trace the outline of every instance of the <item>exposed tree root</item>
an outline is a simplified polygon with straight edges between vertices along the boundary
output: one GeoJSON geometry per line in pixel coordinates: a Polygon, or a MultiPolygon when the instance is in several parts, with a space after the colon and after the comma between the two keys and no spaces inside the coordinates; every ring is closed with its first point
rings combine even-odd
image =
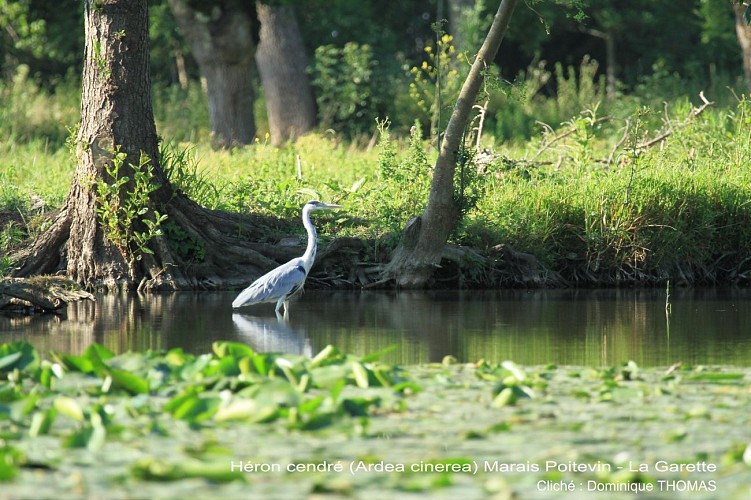
{"type": "MultiPolygon", "coordinates": [[[[89,289],[118,288],[149,290],[209,290],[242,288],[270,269],[302,253],[303,245],[281,245],[277,243],[294,232],[294,223],[273,218],[251,217],[205,209],[185,198],[174,198],[168,209],[169,221],[190,237],[193,253],[179,249],[185,242],[175,242],[164,236],[155,240],[154,255],[146,255],[138,262],[141,280],[133,283],[123,271],[118,279],[106,278],[83,284],[89,289]]],[[[636,263],[617,266],[595,266],[583,259],[560,259],[555,269],[548,268],[534,256],[501,244],[490,248],[484,255],[470,248],[453,245],[445,246],[440,263],[426,286],[430,288],[481,288],[631,286],[661,286],[668,280],[678,286],[733,284],[741,285],[751,282],[751,258],[742,252],[719,254],[712,263],[675,263],[668,268],[647,269],[636,263]]],[[[339,238],[322,247],[308,281],[310,288],[402,288],[399,277],[390,273],[389,264],[393,257],[378,251],[380,247],[376,242],[354,238],[339,238]]],[[[15,252],[11,257],[19,264],[12,275],[16,277],[67,273],[70,264],[67,260],[71,220],[66,206],[57,213],[51,226],[33,242],[15,252]]],[[[123,257],[109,248],[114,261],[109,268],[124,267],[123,257]]],[[[55,309],[48,302],[42,309],[55,309]]]]}
{"type": "Polygon", "coordinates": [[[176,195],[166,208],[168,220],[184,239],[172,242],[167,234],[155,238],[151,247],[153,254],[145,254],[136,263],[138,281],[133,280],[124,256],[101,235],[101,229],[92,230],[83,250],[78,252],[75,262],[70,259],[69,247],[74,219],[68,204],[56,214],[51,226],[34,240],[10,256],[17,266],[12,275],[16,277],[63,273],[90,289],[114,289],[118,288],[148,290],[202,290],[235,288],[245,286],[266,271],[300,254],[301,248],[257,242],[287,224],[275,219],[245,216],[203,208],[181,195],[176,195]]]}

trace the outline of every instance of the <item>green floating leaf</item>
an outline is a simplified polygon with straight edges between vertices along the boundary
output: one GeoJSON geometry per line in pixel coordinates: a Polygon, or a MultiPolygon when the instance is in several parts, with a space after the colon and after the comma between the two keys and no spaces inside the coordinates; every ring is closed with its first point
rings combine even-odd
{"type": "Polygon", "coordinates": [[[217,341],[212,344],[212,349],[216,356],[220,358],[231,356],[236,358],[251,357],[255,355],[255,351],[250,347],[248,345],[236,342],[226,341],[217,341]]]}
{"type": "Polygon", "coordinates": [[[110,367],[108,375],[111,377],[115,387],[120,388],[132,394],[147,394],[150,390],[148,382],[144,379],[138,376],[126,371],[110,367]]]}
{"type": "Polygon", "coordinates": [[[60,359],[69,370],[73,371],[77,371],[83,373],[94,373],[95,370],[94,365],[91,360],[81,356],[69,355],[65,354],[65,355],[60,356],[60,359]]]}
{"type": "Polygon", "coordinates": [[[183,399],[180,405],[172,411],[172,415],[176,418],[195,423],[203,421],[213,416],[219,407],[221,400],[219,397],[201,397],[194,394],[184,399],[183,399]]]}
{"type": "Polygon", "coordinates": [[[0,371],[10,371],[13,369],[13,365],[23,356],[23,352],[16,352],[7,355],[1,358],[0,359],[0,371]]]}
{"type": "Polygon", "coordinates": [[[5,481],[11,481],[15,479],[18,474],[19,470],[18,466],[24,462],[25,458],[23,454],[15,448],[7,446],[2,446],[0,449],[0,482],[5,481]]]}
{"type": "Polygon", "coordinates": [[[214,420],[218,422],[222,422],[242,420],[246,420],[250,422],[265,422],[273,420],[277,417],[278,408],[274,405],[261,406],[254,399],[234,399],[228,403],[219,407],[214,416],[214,420]]]}
{"type": "Polygon", "coordinates": [[[193,359],[185,361],[181,366],[178,372],[179,378],[182,380],[189,381],[198,378],[203,372],[209,364],[211,357],[207,355],[202,355],[193,359]]]}
{"type": "Polygon", "coordinates": [[[341,352],[334,346],[329,344],[323,349],[313,358],[309,364],[309,368],[315,368],[319,366],[323,366],[325,364],[329,364],[341,358],[341,352]]]}
{"type": "Polygon", "coordinates": [[[356,361],[352,361],[351,365],[356,385],[361,388],[369,388],[369,381],[368,372],[366,368],[360,363],[356,361]]]}
{"type": "Polygon", "coordinates": [[[106,429],[100,425],[86,425],[81,429],[73,433],[63,440],[63,447],[68,448],[87,448],[91,450],[99,449],[103,446],[106,436],[106,429]]]}
{"type": "Polygon", "coordinates": [[[367,416],[371,407],[380,405],[381,399],[377,397],[360,397],[358,398],[347,398],[342,401],[342,408],[351,416],[367,416]]]}
{"type": "Polygon", "coordinates": [[[77,401],[71,397],[59,396],[53,401],[53,407],[60,413],[75,420],[84,421],[85,418],[83,410],[77,401]]]}
{"type": "Polygon", "coordinates": [[[29,429],[29,434],[31,437],[35,437],[48,434],[51,427],[57,415],[57,410],[53,408],[44,411],[40,411],[34,414],[29,429]]]}
{"type": "Polygon", "coordinates": [[[239,364],[238,359],[234,357],[227,356],[220,359],[217,367],[219,371],[223,376],[227,377],[236,376],[242,373],[239,364]]]}
{"type": "Polygon", "coordinates": [[[93,343],[84,351],[83,356],[95,360],[104,361],[114,357],[115,355],[114,353],[103,346],[97,343],[93,343]]]}
{"type": "Polygon", "coordinates": [[[38,353],[29,343],[21,341],[16,341],[0,345],[0,372],[8,372],[16,369],[28,372],[33,372],[38,368],[40,361],[38,353]]]}
{"type": "Polygon", "coordinates": [[[688,380],[694,380],[717,381],[737,380],[745,378],[743,373],[700,373],[698,374],[690,375],[685,378],[688,380]]]}
{"type": "Polygon", "coordinates": [[[131,473],[136,477],[143,480],[158,481],[174,481],[193,478],[199,478],[214,482],[245,481],[243,471],[231,468],[225,460],[218,463],[210,463],[194,461],[182,461],[178,463],[171,463],[151,457],[146,457],[137,461],[131,469],[131,473]]]}
{"type": "Polygon", "coordinates": [[[331,389],[341,384],[346,384],[345,378],[347,374],[347,370],[345,366],[339,365],[329,365],[317,368],[311,371],[311,376],[315,387],[326,389],[331,389]]]}

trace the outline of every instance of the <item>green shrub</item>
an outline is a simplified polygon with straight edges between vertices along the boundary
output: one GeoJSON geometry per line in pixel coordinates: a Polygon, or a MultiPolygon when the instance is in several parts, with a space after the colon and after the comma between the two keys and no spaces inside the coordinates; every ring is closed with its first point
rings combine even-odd
{"type": "Polygon", "coordinates": [[[311,68],[312,84],[315,90],[321,129],[333,129],[342,133],[349,137],[353,137],[371,130],[373,117],[377,116],[379,94],[376,88],[376,80],[375,75],[377,64],[369,45],[350,42],[340,48],[333,45],[323,45],[316,49],[311,68]]]}

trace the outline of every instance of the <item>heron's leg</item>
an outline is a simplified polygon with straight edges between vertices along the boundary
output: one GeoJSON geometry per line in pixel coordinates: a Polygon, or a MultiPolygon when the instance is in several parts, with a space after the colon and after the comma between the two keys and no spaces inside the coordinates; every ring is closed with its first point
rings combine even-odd
{"type": "Polygon", "coordinates": [[[288,319],[289,313],[288,315],[289,309],[289,301],[284,301],[284,318],[285,320],[288,319]]]}
{"type": "Polygon", "coordinates": [[[276,304],[275,311],[278,315],[279,314],[282,307],[282,305],[284,305],[286,311],[286,305],[285,298],[283,297],[279,299],[276,304]]]}

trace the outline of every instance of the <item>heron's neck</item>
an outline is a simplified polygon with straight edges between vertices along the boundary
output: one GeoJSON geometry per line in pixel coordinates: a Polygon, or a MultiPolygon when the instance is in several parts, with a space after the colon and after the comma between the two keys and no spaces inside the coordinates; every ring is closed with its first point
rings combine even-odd
{"type": "Polygon", "coordinates": [[[307,275],[310,270],[315,260],[316,254],[316,236],[317,236],[315,228],[310,219],[310,212],[305,210],[302,217],[304,226],[307,232],[308,238],[307,247],[305,252],[302,257],[307,275]]]}

